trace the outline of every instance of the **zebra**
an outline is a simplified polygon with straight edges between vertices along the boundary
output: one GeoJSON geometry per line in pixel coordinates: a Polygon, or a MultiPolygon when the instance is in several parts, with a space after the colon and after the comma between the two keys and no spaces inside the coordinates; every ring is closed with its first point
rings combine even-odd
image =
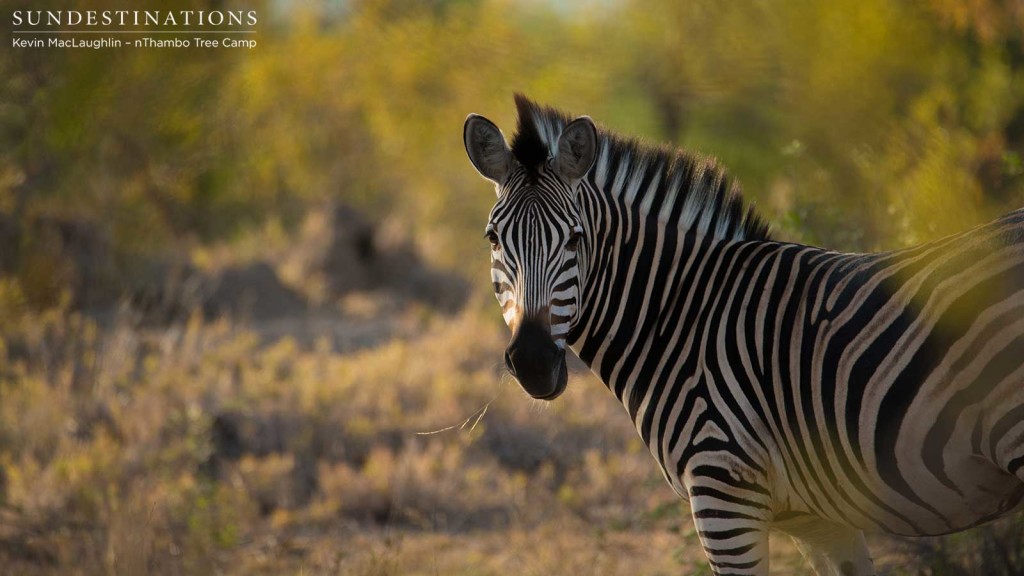
{"type": "Polygon", "coordinates": [[[672,489],[689,504],[700,541],[714,574],[768,575],[769,530],[789,534],[817,574],[859,575],[875,573],[863,532],[877,531],[906,536],[940,535],[963,530],[1020,510],[1024,501],[1024,209],[971,230],[908,249],[855,255],[772,239],[768,225],[741,196],[739,187],[713,159],[624,137],[516,94],[518,125],[510,146],[497,125],[477,114],[467,116],[462,137],[472,165],[495,186],[497,197],[487,223],[493,287],[512,337],[503,357],[508,370],[532,398],[554,401],[567,387],[566,348],[573,350],[620,400],[672,489]]]}

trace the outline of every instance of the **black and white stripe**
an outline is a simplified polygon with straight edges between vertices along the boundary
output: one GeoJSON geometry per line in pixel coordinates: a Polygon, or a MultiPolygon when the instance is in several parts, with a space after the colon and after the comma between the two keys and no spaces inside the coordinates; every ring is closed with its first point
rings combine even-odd
{"type": "Polygon", "coordinates": [[[467,147],[478,169],[494,159],[498,197],[487,228],[496,234],[491,277],[509,325],[544,314],[559,347],[567,343],[622,402],[669,483],[692,507],[695,525],[716,574],[768,574],[768,530],[777,529],[792,535],[819,574],[873,574],[862,529],[906,535],[936,535],[962,530],[1020,509],[1024,500],[1024,211],[1015,211],[987,225],[918,247],[884,254],[847,254],[770,240],[766,225],[747,208],[724,172],[708,159],[642,144],[597,130],[591,168],[579,179],[566,178],[558,155],[587,148],[566,140],[570,117],[517,96],[519,127],[510,149],[467,147]]]}

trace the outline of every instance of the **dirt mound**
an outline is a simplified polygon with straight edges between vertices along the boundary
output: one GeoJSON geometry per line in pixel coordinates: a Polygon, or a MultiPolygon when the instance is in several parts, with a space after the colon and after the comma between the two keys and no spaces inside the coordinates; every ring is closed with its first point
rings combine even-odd
{"type": "Polygon", "coordinates": [[[422,262],[409,240],[383,226],[374,225],[358,211],[342,203],[331,203],[311,213],[304,224],[294,247],[288,252],[283,266],[286,274],[293,282],[308,286],[315,292],[314,298],[329,301],[354,291],[385,290],[403,298],[419,300],[447,311],[453,311],[461,307],[468,295],[467,283],[457,276],[432,269],[422,262]]]}
{"type": "Polygon", "coordinates": [[[340,298],[354,292],[377,293],[393,298],[396,304],[413,299],[448,313],[460,309],[468,294],[468,285],[458,276],[434,270],[422,262],[408,239],[376,225],[358,211],[342,203],[332,203],[311,212],[291,247],[257,262],[227,266],[211,272],[196,268],[185,251],[172,248],[160,254],[142,256],[121,252],[95,222],[41,215],[26,223],[0,214],[0,276],[14,275],[33,307],[44,308],[58,304],[66,293],[71,308],[107,315],[126,301],[144,324],[159,325],[182,320],[197,309],[210,319],[224,315],[258,321],[304,316],[316,308],[331,309],[340,298]]]}
{"type": "Polygon", "coordinates": [[[302,314],[307,310],[307,304],[301,295],[285,285],[271,266],[261,261],[246,266],[226,268],[205,282],[201,297],[203,311],[206,316],[211,317],[226,315],[249,318],[255,320],[264,320],[302,314]]]}
{"type": "Polygon", "coordinates": [[[330,206],[309,215],[302,229],[298,242],[290,254],[295,260],[295,264],[305,277],[315,277],[322,283],[327,295],[338,296],[350,291],[369,290],[378,287],[374,268],[379,255],[374,242],[375,229],[362,214],[343,204],[330,206]]]}
{"type": "Polygon", "coordinates": [[[208,317],[228,315],[259,320],[303,313],[308,307],[302,296],[282,282],[273,268],[265,262],[229,267],[214,273],[200,271],[187,260],[187,256],[170,251],[162,255],[145,257],[131,256],[118,252],[101,227],[90,221],[50,216],[38,216],[23,224],[8,216],[0,215],[0,275],[16,276],[31,305],[42,308],[54,305],[66,294],[71,309],[106,314],[126,300],[145,323],[162,324],[182,319],[198,308],[208,317]]]}

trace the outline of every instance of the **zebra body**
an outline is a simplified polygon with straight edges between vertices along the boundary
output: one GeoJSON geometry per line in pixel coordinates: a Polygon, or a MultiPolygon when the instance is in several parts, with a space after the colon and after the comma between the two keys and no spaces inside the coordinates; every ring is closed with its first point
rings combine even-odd
{"type": "Polygon", "coordinates": [[[463,136],[476,169],[496,183],[498,196],[486,232],[492,243],[492,282],[513,336],[505,358],[510,370],[533,397],[552,400],[565,389],[564,347],[572,348],[622,402],[669,483],[692,507],[696,527],[714,572],[722,574],[767,574],[768,529],[789,533],[819,574],[874,574],[861,530],[916,536],[952,533],[1020,509],[1024,490],[1024,211],[1014,212],[990,224],[919,247],[883,254],[846,254],[770,240],[766,226],[748,210],[722,171],[709,160],[627,141],[596,129],[587,117],[576,120],[517,96],[520,126],[510,149],[495,126],[480,116],[469,117],[463,136]]]}

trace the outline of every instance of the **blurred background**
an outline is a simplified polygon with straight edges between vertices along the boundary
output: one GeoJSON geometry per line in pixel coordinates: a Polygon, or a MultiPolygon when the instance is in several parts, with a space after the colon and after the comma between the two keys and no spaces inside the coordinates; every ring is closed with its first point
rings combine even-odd
{"type": "MultiPolygon", "coordinates": [[[[670,1],[666,0],[377,0],[321,2],[189,0],[147,3],[145,9],[256,9],[259,17],[256,49],[0,50],[0,574],[645,574],[708,573],[691,524],[619,406],[598,381],[577,368],[564,398],[544,407],[528,399],[500,367],[507,332],[490,292],[487,243],[480,236],[494,194],[466,160],[461,138],[465,115],[480,112],[513,133],[513,91],[595,120],[609,129],[717,156],[782,239],[853,251],[894,249],[964,229],[1024,204],[1024,4],[1001,0],[670,1]]],[[[1018,519],[942,540],[872,539],[878,565],[888,574],[1024,574],[1024,522],[1018,519]]],[[[789,542],[772,540],[778,573],[807,573],[789,542]]],[[[51,4],[14,0],[5,9],[118,9],[79,0],[51,4]]]]}

